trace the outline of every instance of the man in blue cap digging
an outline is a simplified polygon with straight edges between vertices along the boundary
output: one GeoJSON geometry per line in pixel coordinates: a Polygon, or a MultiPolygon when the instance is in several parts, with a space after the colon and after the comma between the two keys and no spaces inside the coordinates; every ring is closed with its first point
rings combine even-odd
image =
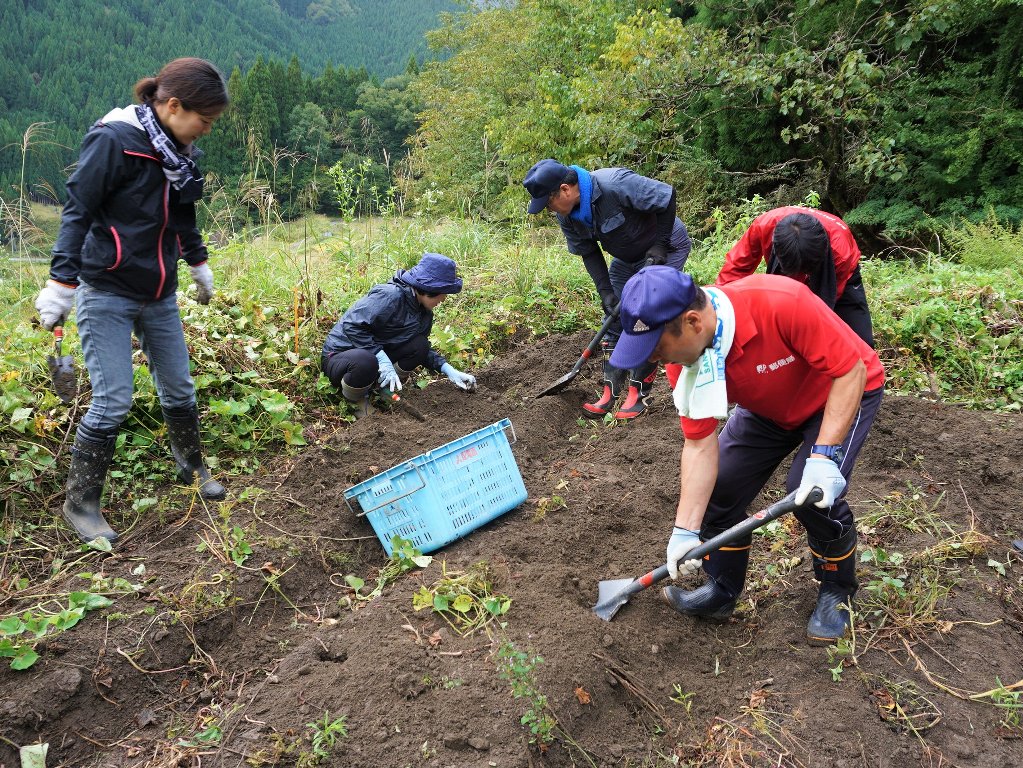
{"type": "MultiPolygon", "coordinates": [[[[856,590],[855,557],[857,534],[853,515],[844,497],[856,458],[869,432],[882,398],[884,371],[875,351],[804,284],[780,275],[753,275],[719,287],[698,288],[689,276],[667,267],[651,266],[640,270],[625,286],[621,306],[623,334],[610,358],[613,365],[629,369],[646,361],[682,365],[673,394],[686,440],[681,455],[681,493],[666,554],[671,576],[700,569],[701,561],[685,559],[691,549],[746,518],[746,511],[784,458],[796,451],[785,485],[801,505],[815,486],[824,492],[821,501],[794,511],[806,531],[815,575],[820,583],[817,604],[806,629],[810,642],[832,643],[848,632],[852,598],[856,590]],[[717,425],[727,415],[729,402],[739,405],[717,435],[717,425]]],[[[670,606],[682,614],[720,621],[732,614],[745,582],[752,536],[709,554],[702,562],[708,581],[692,591],[669,585],[661,592],[670,606]]]]}
{"type": "MultiPolygon", "coordinates": [[[[606,318],[618,304],[624,284],[647,262],[683,269],[692,246],[686,227],[676,215],[676,194],[671,185],[639,175],[626,168],[610,168],[588,171],[577,165],[566,166],[553,159],[545,159],[534,164],[522,183],[532,198],[527,212],[534,215],[546,209],[554,213],[566,239],[569,252],[580,256],[598,292],[606,318]],[[605,261],[603,250],[611,254],[610,267],[605,261]]],[[[602,345],[605,353],[602,393],[595,402],[583,404],[584,416],[598,419],[611,412],[618,419],[633,419],[645,411],[658,366],[644,362],[630,371],[614,368],[608,358],[622,330],[617,321],[610,325],[602,345]],[[615,410],[617,400],[627,382],[628,388],[624,402],[615,410]]]]}
{"type": "Polygon", "coordinates": [[[454,261],[440,254],[425,253],[417,265],[408,270],[398,270],[388,283],[377,285],[348,309],[328,334],[322,349],[321,366],[331,383],[340,390],[345,398],[357,406],[357,416],[369,415],[369,398],[375,388],[398,392],[415,369],[421,366],[443,374],[460,389],[471,391],[477,387],[475,377],[456,369],[431,347],[429,337],[433,322],[433,311],[448,295],[460,292],[463,284],[454,261]]]}

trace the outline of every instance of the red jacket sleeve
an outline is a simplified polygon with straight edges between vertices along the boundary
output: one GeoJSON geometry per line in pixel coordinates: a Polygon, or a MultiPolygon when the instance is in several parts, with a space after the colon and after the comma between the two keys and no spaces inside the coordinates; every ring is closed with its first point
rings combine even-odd
{"type": "Polygon", "coordinates": [[[725,261],[716,280],[716,285],[724,285],[754,273],[760,264],[768,256],[768,251],[764,244],[765,240],[768,244],[774,227],[766,226],[762,216],[754,220],[750,226],[735,245],[726,254],[725,261]]]}

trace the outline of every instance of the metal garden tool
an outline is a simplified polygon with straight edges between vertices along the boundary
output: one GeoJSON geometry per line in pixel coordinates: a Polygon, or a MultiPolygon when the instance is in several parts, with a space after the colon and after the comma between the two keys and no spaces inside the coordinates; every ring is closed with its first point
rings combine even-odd
{"type": "Polygon", "coordinates": [[[421,422],[425,422],[426,418],[420,411],[412,406],[396,392],[389,389],[384,388],[380,390],[380,397],[385,403],[402,408],[406,413],[421,422]]]}
{"type": "Polygon", "coordinates": [[[62,355],[63,327],[58,325],[54,327],[54,350],[55,354],[47,357],[47,362],[51,377],[52,385],[55,393],[62,402],[69,403],[77,396],[78,389],[76,373],[74,367],[74,361],[72,355],[62,355]]]}
{"type": "Polygon", "coordinates": [[[619,310],[617,306],[606,319],[581,356],[568,373],[540,392],[534,397],[538,398],[558,393],[565,389],[568,385],[579,373],[585,363],[599,348],[602,340],[611,325],[619,317],[619,310]]]}
{"type": "MultiPolygon", "coordinates": [[[[598,603],[592,608],[596,615],[606,621],[611,621],[621,607],[625,605],[633,595],[668,577],[668,566],[666,564],[636,579],[622,579],[601,581],[598,585],[598,603]]],[[[750,533],[754,530],[796,509],[794,499],[796,491],[794,491],[766,509],[751,516],[688,552],[684,560],[701,559],[708,554],[750,533]]],[[[803,505],[810,505],[824,497],[820,489],[814,487],[803,505]]]]}

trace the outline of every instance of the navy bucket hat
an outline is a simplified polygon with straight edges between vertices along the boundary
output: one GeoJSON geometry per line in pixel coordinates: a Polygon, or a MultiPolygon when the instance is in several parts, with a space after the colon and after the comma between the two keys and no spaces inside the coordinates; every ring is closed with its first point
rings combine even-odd
{"type": "Polygon", "coordinates": [[[452,294],[462,291],[463,281],[457,274],[455,262],[446,256],[434,253],[425,253],[417,265],[400,274],[400,280],[424,293],[452,294]]]}
{"type": "Polygon", "coordinates": [[[559,189],[562,182],[569,171],[568,167],[553,159],[545,159],[536,163],[526,174],[523,185],[532,198],[528,208],[528,214],[537,214],[545,208],[551,194],[559,189]]]}
{"type": "Polygon", "coordinates": [[[699,289],[694,283],[690,275],[668,266],[648,266],[640,270],[628,280],[623,291],[620,306],[620,317],[623,332],[610,356],[610,365],[623,369],[635,369],[647,361],[659,342],[666,324],[683,313],[693,302],[699,289]]]}

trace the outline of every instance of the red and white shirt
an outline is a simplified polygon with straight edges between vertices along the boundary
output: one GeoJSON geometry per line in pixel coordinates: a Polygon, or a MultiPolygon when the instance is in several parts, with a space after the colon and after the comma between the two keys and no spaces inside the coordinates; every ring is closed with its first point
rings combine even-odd
{"type": "MultiPolygon", "coordinates": [[[[825,406],[833,381],[849,372],[860,359],[867,368],[866,392],[882,387],[885,379],[884,369],[875,351],[861,339],[806,286],[789,278],[777,275],[753,275],[721,287],[734,307],[736,325],[733,343],[725,361],[725,377],[728,400],[774,422],[784,429],[795,429],[825,406]]],[[[719,420],[680,417],[683,431],[687,439],[699,439],[712,435],[719,420]]],[[[672,388],[676,383],[682,367],[667,364],[666,373],[672,388]]]]}

